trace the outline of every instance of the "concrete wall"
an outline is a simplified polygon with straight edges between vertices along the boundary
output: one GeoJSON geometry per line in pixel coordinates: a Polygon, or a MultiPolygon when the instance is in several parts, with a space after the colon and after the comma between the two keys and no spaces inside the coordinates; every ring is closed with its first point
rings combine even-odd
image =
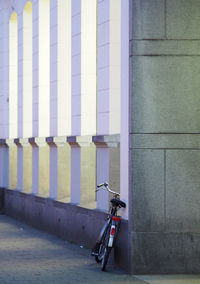
{"type": "Polygon", "coordinates": [[[132,19],[131,52],[130,56],[132,69],[132,118],[131,141],[132,179],[132,272],[137,273],[199,273],[200,237],[200,185],[200,97],[199,93],[200,87],[199,77],[200,71],[200,2],[196,0],[132,0],[132,19]]]}

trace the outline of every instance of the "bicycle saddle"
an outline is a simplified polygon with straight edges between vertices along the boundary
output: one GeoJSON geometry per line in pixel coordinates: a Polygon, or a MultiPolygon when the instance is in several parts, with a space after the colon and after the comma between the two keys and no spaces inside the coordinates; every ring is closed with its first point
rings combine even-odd
{"type": "Polygon", "coordinates": [[[112,199],[111,200],[110,202],[115,206],[121,207],[125,208],[126,206],[126,204],[122,201],[118,199],[114,199],[116,198],[112,199]]]}

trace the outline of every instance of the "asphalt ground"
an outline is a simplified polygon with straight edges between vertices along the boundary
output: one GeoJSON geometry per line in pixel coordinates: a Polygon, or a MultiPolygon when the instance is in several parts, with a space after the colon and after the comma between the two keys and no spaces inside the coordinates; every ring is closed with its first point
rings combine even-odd
{"type": "Polygon", "coordinates": [[[139,284],[143,283],[156,284],[200,284],[200,275],[175,275],[161,276],[157,275],[151,276],[137,276],[129,275],[108,263],[107,272],[102,272],[99,265],[95,262],[94,258],[90,256],[90,250],[79,245],[73,244],[49,234],[26,225],[16,220],[4,215],[0,215],[0,284],[6,284],[45,283],[43,284],[60,283],[72,284],[81,283],[103,283],[107,284],[115,283],[119,284],[124,283],[130,283],[139,284]]]}

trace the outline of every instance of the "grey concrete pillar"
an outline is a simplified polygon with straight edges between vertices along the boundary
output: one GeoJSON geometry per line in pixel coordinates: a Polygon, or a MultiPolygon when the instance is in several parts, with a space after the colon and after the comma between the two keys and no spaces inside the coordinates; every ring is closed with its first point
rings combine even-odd
{"type": "MultiPolygon", "coordinates": [[[[38,160],[38,165],[39,169],[38,173],[39,177],[39,184],[38,195],[44,197],[48,197],[49,195],[49,169],[50,161],[49,163],[50,157],[49,150],[50,150],[45,138],[43,137],[36,137],[35,140],[36,145],[37,143],[39,153],[38,160]]],[[[37,154],[36,157],[37,159],[37,154]]]]}
{"type": "Polygon", "coordinates": [[[14,139],[14,143],[16,144],[17,148],[17,190],[22,191],[23,187],[23,148],[20,142],[20,139],[18,138],[16,139],[14,139]]]}
{"type": "Polygon", "coordinates": [[[19,142],[22,148],[23,156],[23,167],[22,184],[22,188],[23,192],[27,193],[31,193],[32,191],[32,149],[30,144],[28,138],[20,138],[19,142]]]}
{"type": "Polygon", "coordinates": [[[132,30],[130,46],[130,56],[132,64],[131,84],[132,88],[131,96],[132,106],[132,123],[130,131],[131,137],[132,181],[132,189],[130,193],[132,197],[131,210],[132,227],[131,231],[132,245],[132,253],[131,264],[133,273],[199,273],[200,235],[200,228],[199,223],[200,209],[199,205],[200,199],[199,191],[200,177],[200,127],[199,112],[200,98],[199,94],[200,84],[199,76],[200,70],[200,51],[198,45],[200,38],[199,26],[200,8],[200,2],[192,0],[176,1],[167,0],[157,1],[152,0],[146,1],[132,0],[132,30]]]}
{"type": "Polygon", "coordinates": [[[4,139],[0,139],[0,187],[4,188],[8,188],[9,184],[9,152],[8,148],[6,144],[6,140],[4,139]]]}
{"type": "Polygon", "coordinates": [[[76,136],[70,136],[72,137],[67,137],[67,141],[69,144],[71,148],[71,191],[70,195],[71,195],[70,199],[71,203],[78,204],[80,204],[81,197],[81,150],[76,138],[76,136]]]}
{"type": "Polygon", "coordinates": [[[78,142],[81,150],[81,183],[80,202],[81,206],[92,209],[96,208],[95,196],[96,196],[95,192],[96,184],[96,148],[94,144],[92,142],[92,136],[88,135],[84,136],[78,136],[77,139],[78,142]]]}
{"type": "MultiPolygon", "coordinates": [[[[107,145],[104,140],[104,136],[94,136],[93,139],[94,144],[95,142],[97,155],[96,158],[97,159],[96,166],[96,181],[97,185],[104,182],[108,182],[109,180],[109,167],[110,163],[109,162],[110,160],[109,149],[107,145]]],[[[101,190],[96,193],[96,208],[100,210],[107,211],[109,207],[109,195],[107,191],[106,191],[101,190]]]]}
{"type": "Polygon", "coordinates": [[[32,150],[32,194],[37,195],[38,195],[39,191],[39,150],[38,146],[35,141],[35,140],[34,136],[33,138],[29,138],[29,143],[31,144],[32,150]]]}
{"type": "Polygon", "coordinates": [[[54,140],[57,146],[58,154],[58,200],[60,200],[63,202],[70,202],[70,196],[71,176],[71,149],[70,145],[66,142],[67,138],[64,136],[60,136],[58,137],[54,137],[54,140]]]}
{"type": "Polygon", "coordinates": [[[70,163],[69,159],[70,159],[69,147],[65,147],[67,146],[67,140],[66,136],[60,136],[58,137],[50,137],[46,138],[46,142],[48,143],[50,150],[50,167],[49,184],[50,188],[49,197],[53,199],[56,199],[61,200],[65,202],[70,201],[69,199],[70,191],[70,163]]]}
{"type": "Polygon", "coordinates": [[[49,151],[50,157],[49,156],[50,161],[49,174],[49,197],[53,199],[57,199],[58,195],[58,154],[56,142],[55,144],[54,141],[53,137],[49,137],[45,139],[49,147],[49,151]]]}
{"type": "Polygon", "coordinates": [[[6,139],[6,144],[8,148],[9,162],[9,166],[8,164],[9,169],[8,174],[9,172],[9,180],[8,187],[11,189],[16,189],[17,187],[17,147],[15,143],[14,144],[14,139],[6,139]]]}

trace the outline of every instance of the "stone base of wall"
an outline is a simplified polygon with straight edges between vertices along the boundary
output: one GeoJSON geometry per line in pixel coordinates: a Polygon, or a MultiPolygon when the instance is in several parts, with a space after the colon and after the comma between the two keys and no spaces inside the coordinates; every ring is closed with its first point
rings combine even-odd
{"type": "Polygon", "coordinates": [[[159,232],[149,233],[137,232],[132,235],[133,246],[132,263],[132,273],[135,274],[199,274],[200,272],[200,234],[187,232],[183,233],[177,233],[173,232],[163,233],[159,232]]]}
{"type": "Polygon", "coordinates": [[[2,189],[0,189],[0,214],[3,214],[4,212],[4,206],[5,208],[4,203],[4,190],[2,189]]]}
{"type": "MultiPolygon", "coordinates": [[[[9,189],[0,189],[0,211],[13,218],[17,219],[37,228],[72,242],[91,248],[94,244],[105,221],[106,215],[105,213],[95,210],[86,209],[72,204],[59,202],[48,198],[44,198],[9,189]]],[[[125,270],[128,271],[129,267],[128,260],[128,222],[122,219],[121,227],[114,252],[114,259],[116,265],[125,270]]]]}

